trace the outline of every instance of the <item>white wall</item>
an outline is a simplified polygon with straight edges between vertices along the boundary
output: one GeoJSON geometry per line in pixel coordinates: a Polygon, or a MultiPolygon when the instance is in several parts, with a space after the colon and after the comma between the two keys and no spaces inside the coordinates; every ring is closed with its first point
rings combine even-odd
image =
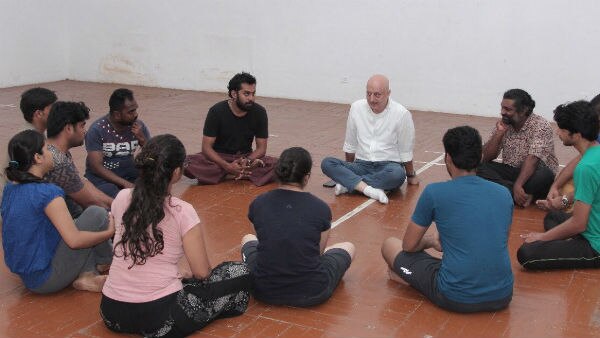
{"type": "Polygon", "coordinates": [[[67,13],[52,1],[18,0],[0,0],[0,88],[5,87],[64,79],[68,77],[69,51],[70,38],[65,23],[67,13]]]}
{"type": "MultiPolygon", "coordinates": [[[[470,0],[419,0],[341,1],[312,0],[298,1],[265,0],[233,1],[205,0],[152,1],[136,0],[59,0],[65,10],[68,38],[68,57],[53,61],[55,70],[68,67],[67,75],[40,67],[36,69],[43,74],[89,81],[111,82],[224,92],[228,78],[242,69],[257,75],[259,95],[347,103],[363,96],[366,79],[375,72],[381,72],[391,77],[393,97],[408,107],[425,110],[494,116],[498,114],[500,97],[504,90],[515,87],[527,89],[538,103],[536,111],[550,118],[553,107],[565,101],[592,97],[600,91],[600,77],[595,74],[600,67],[597,51],[600,45],[599,2],[594,0],[566,1],[562,0],[498,1],[470,0]]],[[[21,46],[15,39],[31,41],[35,34],[13,28],[10,40],[3,31],[0,40],[21,46]]],[[[1,85],[24,83],[17,78],[4,79],[5,69],[0,67],[1,85]]],[[[15,68],[27,68],[34,60],[26,59],[15,68]]],[[[33,72],[19,78],[40,81],[33,72]]],[[[23,6],[22,2],[10,1],[11,7],[23,6]]],[[[51,55],[63,55],[55,50],[51,55]]]]}

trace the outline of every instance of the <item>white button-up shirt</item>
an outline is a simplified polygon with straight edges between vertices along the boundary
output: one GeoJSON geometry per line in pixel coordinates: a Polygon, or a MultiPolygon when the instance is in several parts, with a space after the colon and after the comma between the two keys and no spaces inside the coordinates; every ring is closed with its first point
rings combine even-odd
{"type": "Polygon", "coordinates": [[[375,162],[382,161],[409,162],[413,159],[414,137],[415,133],[411,113],[404,107],[391,99],[388,99],[388,104],[382,113],[376,114],[371,110],[366,99],[361,99],[352,104],[348,116],[345,140],[343,151],[347,153],[354,153],[356,159],[375,162]]]}

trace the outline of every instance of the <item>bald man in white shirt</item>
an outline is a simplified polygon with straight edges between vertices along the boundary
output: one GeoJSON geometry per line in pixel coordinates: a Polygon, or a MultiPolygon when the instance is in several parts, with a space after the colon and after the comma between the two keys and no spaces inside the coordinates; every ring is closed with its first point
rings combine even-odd
{"type": "Polygon", "coordinates": [[[409,184],[419,184],[412,162],[415,133],[411,113],[404,107],[390,98],[389,80],[384,76],[379,74],[371,77],[367,83],[366,98],[357,101],[352,104],[348,115],[346,134],[343,149],[345,153],[346,161],[330,157],[325,158],[321,164],[322,172],[336,182],[335,191],[336,195],[348,192],[357,191],[384,204],[388,203],[388,198],[384,191],[396,189],[402,185],[406,179],[409,184]]]}

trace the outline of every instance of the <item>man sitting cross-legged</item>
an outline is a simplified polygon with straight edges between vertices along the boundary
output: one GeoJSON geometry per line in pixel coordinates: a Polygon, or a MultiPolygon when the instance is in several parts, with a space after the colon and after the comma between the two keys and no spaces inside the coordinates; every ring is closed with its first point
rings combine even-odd
{"type": "Polygon", "coordinates": [[[261,186],[273,181],[274,177],[273,169],[277,159],[266,155],[268,136],[268,120],[265,108],[255,102],[256,86],[256,79],[251,74],[243,72],[233,76],[228,85],[228,91],[229,99],[216,104],[209,109],[203,129],[202,152],[187,156],[184,174],[190,178],[197,179],[199,184],[216,184],[228,177],[236,179],[248,179],[257,186],[261,186]],[[253,140],[256,144],[256,149],[252,150],[253,140]]]}
{"type": "Polygon", "coordinates": [[[343,148],[346,161],[330,157],[325,158],[321,164],[322,172],[336,182],[335,191],[336,196],[348,192],[357,191],[384,204],[388,203],[388,198],[383,190],[392,190],[401,186],[406,178],[409,184],[419,184],[412,162],[414,139],[414,126],[410,112],[401,105],[390,98],[389,80],[384,75],[374,75],[368,80],[366,88],[366,99],[359,100],[353,103],[348,114],[345,140],[343,148]]]}
{"type": "Polygon", "coordinates": [[[512,221],[513,202],[509,191],[499,184],[487,181],[474,174],[481,158],[481,137],[475,129],[464,126],[448,130],[443,138],[446,168],[452,179],[445,182],[428,184],[419,199],[402,241],[393,237],[386,239],[382,247],[382,254],[390,269],[390,275],[394,281],[407,283],[423,294],[436,305],[451,311],[462,312],[496,311],[507,307],[512,297],[513,279],[507,245],[510,226],[512,221]],[[444,252],[441,260],[423,251],[429,248],[444,252]],[[436,223],[438,233],[425,234],[432,222],[436,223]]]}
{"type": "Polygon", "coordinates": [[[114,90],[109,100],[109,113],[95,121],[90,128],[85,138],[85,145],[88,153],[86,161],[86,171],[85,176],[99,189],[108,195],[114,198],[122,188],[133,188],[133,183],[138,176],[138,171],[135,167],[133,154],[151,137],[146,125],[138,117],[138,105],[131,90],[124,88],[114,90]]]}
{"type": "Polygon", "coordinates": [[[504,185],[512,193],[515,204],[524,207],[528,206],[532,201],[546,196],[554,179],[558,166],[554,150],[554,144],[551,126],[542,116],[532,113],[536,103],[527,92],[521,89],[512,89],[505,92],[501,104],[501,118],[496,124],[489,139],[483,147],[483,156],[482,163],[477,170],[477,175],[491,181],[504,185]],[[502,163],[493,161],[502,153],[502,163]]]}

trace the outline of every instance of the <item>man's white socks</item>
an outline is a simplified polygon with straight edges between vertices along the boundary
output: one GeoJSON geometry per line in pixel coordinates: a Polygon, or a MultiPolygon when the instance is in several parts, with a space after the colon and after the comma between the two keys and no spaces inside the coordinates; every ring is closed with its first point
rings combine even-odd
{"type": "Polygon", "coordinates": [[[364,189],[363,194],[373,199],[377,200],[381,203],[386,204],[389,202],[388,198],[384,191],[381,189],[374,188],[370,186],[368,186],[364,189]]]}
{"type": "Polygon", "coordinates": [[[334,190],[335,190],[335,194],[336,196],[342,194],[347,193],[348,191],[345,187],[338,183],[337,183],[334,190]]]}

